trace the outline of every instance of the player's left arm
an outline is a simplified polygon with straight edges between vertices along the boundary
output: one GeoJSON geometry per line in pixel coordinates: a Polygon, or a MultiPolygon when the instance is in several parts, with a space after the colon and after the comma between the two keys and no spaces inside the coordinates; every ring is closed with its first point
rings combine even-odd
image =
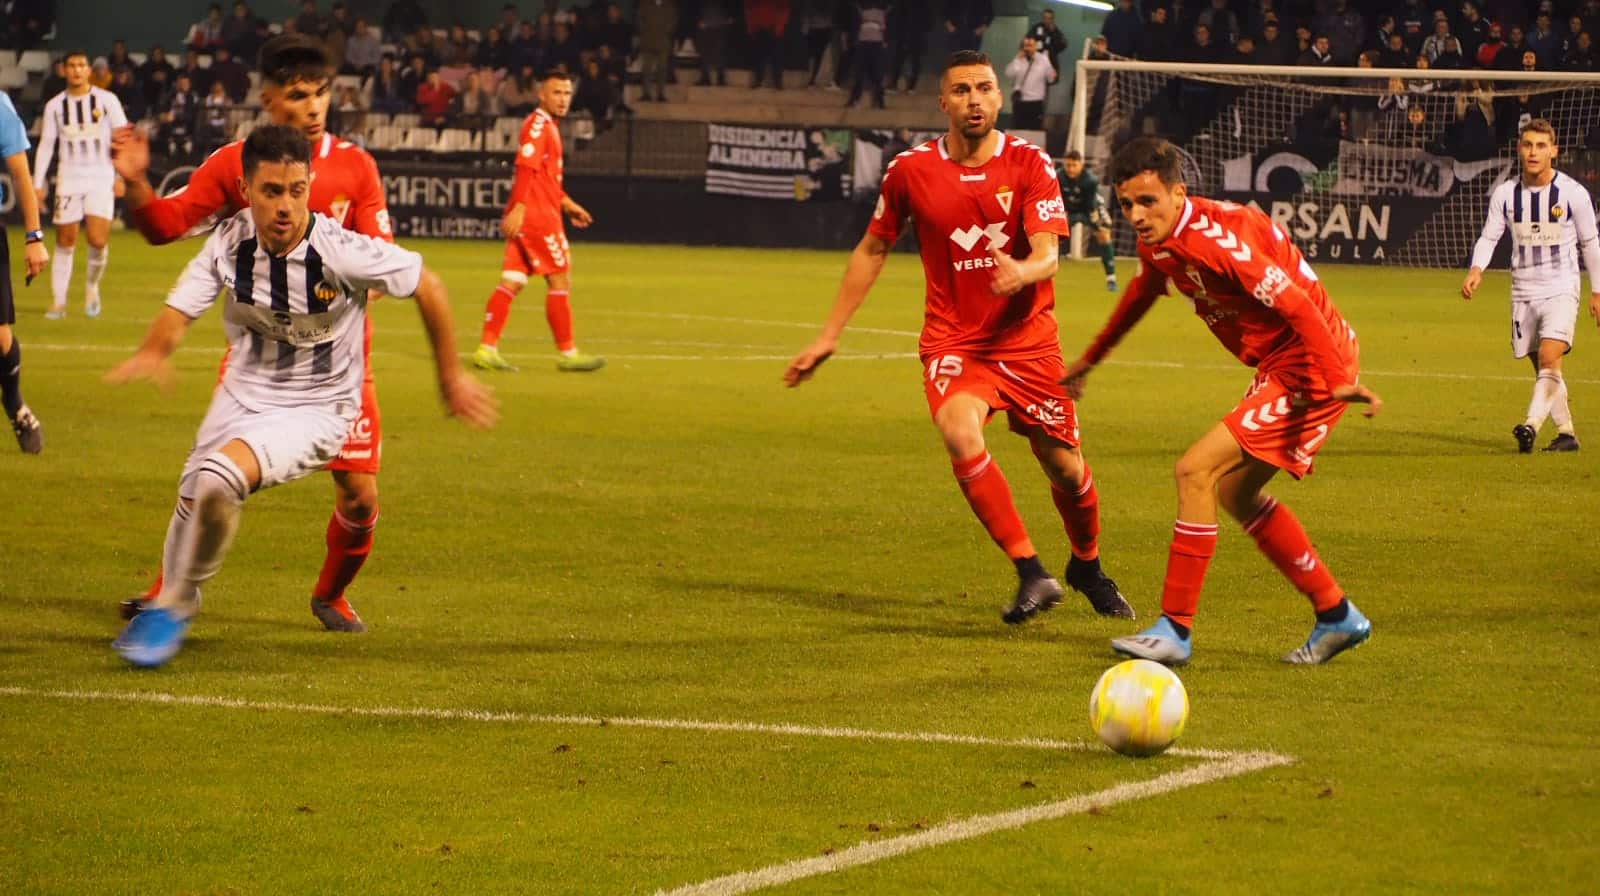
{"type": "Polygon", "coordinates": [[[1382,407],[1381,398],[1373,391],[1351,380],[1339,353],[1337,336],[1308,294],[1280,267],[1267,256],[1263,245],[1248,261],[1238,261],[1232,253],[1217,247],[1211,260],[1220,270],[1240,284],[1245,293],[1276,312],[1301,339],[1335,399],[1351,403],[1369,404],[1364,415],[1371,417],[1382,407]]]}
{"type": "Polygon", "coordinates": [[[1070,234],[1061,190],[1052,161],[1042,150],[1036,150],[1040,164],[1026,168],[1033,174],[1023,186],[1022,229],[1028,240],[1030,251],[1026,258],[1018,259],[996,247],[991,249],[991,256],[995,262],[995,272],[991,280],[991,287],[998,295],[1012,295],[1024,287],[1054,277],[1058,267],[1059,238],[1070,234]]]}
{"type": "Polygon", "coordinates": [[[498,404],[491,391],[464,370],[458,354],[447,288],[435,272],[423,267],[415,290],[411,295],[416,302],[427,334],[435,361],[437,378],[442,397],[450,415],[458,417],[474,427],[487,428],[494,426],[498,418],[498,404]]]}
{"type": "Polygon", "coordinates": [[[1592,317],[1600,324],[1600,234],[1592,201],[1586,191],[1580,188],[1579,194],[1569,203],[1573,224],[1576,229],[1578,245],[1589,280],[1591,296],[1589,308],[1592,317]]]}
{"type": "Polygon", "coordinates": [[[439,387],[449,413],[479,427],[492,427],[498,418],[497,405],[489,390],[464,371],[457,349],[448,292],[438,275],[424,266],[419,254],[368,236],[342,230],[324,244],[327,268],[335,271],[355,289],[381,292],[388,295],[415,298],[432,349],[439,387]]]}
{"type": "Polygon", "coordinates": [[[593,217],[587,210],[568,195],[564,194],[561,200],[561,207],[575,226],[581,229],[586,228],[593,223],[593,217]]]}

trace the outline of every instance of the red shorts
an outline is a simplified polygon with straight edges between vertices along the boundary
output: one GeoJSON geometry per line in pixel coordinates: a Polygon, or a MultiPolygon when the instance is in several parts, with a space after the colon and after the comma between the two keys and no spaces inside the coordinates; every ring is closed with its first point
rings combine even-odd
{"type": "Polygon", "coordinates": [[[362,399],[360,411],[350,425],[345,442],[336,458],[327,465],[327,469],[376,475],[379,471],[381,456],[381,418],[374,378],[371,374],[370,361],[362,388],[362,399]]]}
{"type": "Polygon", "coordinates": [[[545,226],[537,230],[527,230],[507,239],[502,268],[502,277],[524,283],[531,275],[544,276],[570,270],[570,248],[563,228],[558,224],[553,227],[545,226]]]}
{"type": "MultiPolygon", "coordinates": [[[[370,359],[371,322],[369,317],[364,342],[364,352],[367,360],[362,388],[361,408],[356,418],[351,422],[346,440],[338,455],[325,469],[372,474],[379,474],[381,455],[381,417],[370,359]]],[[[219,368],[218,385],[223,381],[231,354],[231,345],[225,353],[219,368]]]]}
{"type": "Polygon", "coordinates": [[[1267,373],[1258,372],[1244,398],[1222,421],[1247,454],[1283,470],[1298,480],[1311,472],[1315,456],[1349,405],[1326,394],[1291,390],[1267,373]]]}
{"type": "Polygon", "coordinates": [[[996,361],[953,354],[925,356],[925,391],[931,414],[935,416],[951,395],[962,393],[976,395],[989,405],[991,414],[1005,409],[1011,430],[1024,435],[1039,429],[1053,439],[1075,447],[1079,444],[1079,430],[1074,404],[1059,381],[1065,374],[1065,365],[1059,354],[1028,360],[996,361]]]}

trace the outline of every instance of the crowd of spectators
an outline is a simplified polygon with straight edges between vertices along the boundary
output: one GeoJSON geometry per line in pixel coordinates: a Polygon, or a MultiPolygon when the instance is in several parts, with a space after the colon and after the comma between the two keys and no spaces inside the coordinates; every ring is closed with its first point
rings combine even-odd
{"type": "Polygon", "coordinates": [[[1163,4],[1118,0],[1118,7],[1107,15],[1102,28],[1106,49],[1112,56],[1169,62],[1452,69],[1521,70],[1534,71],[1600,72],[1592,35],[1600,31],[1600,0],[1517,2],[1513,0],[1389,0],[1353,3],[1347,0],[1185,0],[1163,4]]]}
{"type": "MultiPolygon", "coordinates": [[[[166,143],[203,149],[226,138],[227,109],[248,102],[252,64],[261,45],[276,30],[311,34],[323,41],[342,76],[333,108],[348,119],[366,112],[417,114],[427,125],[481,128],[497,116],[522,116],[536,107],[539,75],[558,67],[576,77],[574,110],[589,115],[602,128],[630,109],[622,102],[630,71],[637,72],[640,102],[664,102],[690,46],[699,71],[682,71],[700,85],[726,85],[729,66],[749,68],[752,87],[784,88],[785,71],[803,67],[806,87],[849,90],[846,106],[867,100],[882,107],[886,91],[915,91],[929,52],[980,47],[994,18],[993,0],[635,0],[631,13],[609,0],[507,2],[492,22],[433,22],[419,0],[393,0],[380,20],[353,15],[340,0],[302,0],[298,14],[276,24],[257,15],[246,0],[227,8],[216,2],[188,30],[173,58],[156,45],[136,61],[122,40],[93,60],[93,82],[116,92],[133,118],[154,118],[166,143]]],[[[1403,68],[1598,71],[1600,59],[1591,36],[1600,26],[1600,0],[1245,0],[1119,0],[1103,22],[1100,53],[1156,61],[1403,68]]],[[[997,58],[1023,74],[1028,96],[1020,99],[1031,122],[1042,113],[1040,73],[1047,85],[1057,79],[1068,41],[1048,8],[1030,26],[1017,59],[997,58]]],[[[11,0],[2,39],[16,48],[37,47],[55,28],[54,0],[11,0]]],[[[1175,99],[1184,117],[1198,124],[1216,104],[1216,92],[1188,86],[1193,95],[1175,99]]],[[[1371,110],[1359,110],[1340,126],[1359,129],[1371,110]]],[[[1405,106],[1392,97],[1382,111],[1405,106]]],[[[60,87],[47,82],[46,98],[60,87]]]]}

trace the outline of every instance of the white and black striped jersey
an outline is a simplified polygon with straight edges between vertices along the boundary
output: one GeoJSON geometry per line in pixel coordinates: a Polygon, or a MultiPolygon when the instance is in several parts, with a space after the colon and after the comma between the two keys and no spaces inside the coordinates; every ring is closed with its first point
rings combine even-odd
{"type": "Polygon", "coordinates": [[[411,296],[420,285],[422,256],[387,242],[346,230],[335,220],[313,212],[306,236],[283,257],[272,256],[260,245],[249,208],[220,224],[184,271],[165,304],[193,319],[207,311],[227,288],[224,327],[231,350],[222,385],[241,404],[253,411],[343,400],[359,402],[364,372],[363,341],[368,290],[373,288],[392,296],[411,296]]]}
{"type": "Polygon", "coordinates": [[[111,153],[112,130],[128,123],[121,103],[112,92],[93,86],[85,94],[74,96],[65,90],[49,100],[45,106],[34,174],[36,188],[44,188],[48,168],[53,156],[58,164],[56,195],[79,195],[113,188],[115,177],[111,153]]]}
{"type": "Polygon", "coordinates": [[[1487,268],[1496,246],[1508,229],[1512,238],[1512,300],[1528,301],[1560,296],[1577,296],[1580,287],[1579,254],[1588,270],[1593,291],[1600,273],[1600,236],[1597,232],[1595,210],[1589,193],[1576,179],[1558,171],[1548,185],[1528,188],[1519,177],[1499,184],[1491,194],[1485,226],[1472,254],[1471,267],[1487,268]]]}

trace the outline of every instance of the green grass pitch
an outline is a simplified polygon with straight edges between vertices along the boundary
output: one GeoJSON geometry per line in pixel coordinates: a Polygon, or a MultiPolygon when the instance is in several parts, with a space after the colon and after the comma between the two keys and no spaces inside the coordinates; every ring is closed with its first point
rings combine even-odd
{"type": "MultiPolygon", "coordinates": [[[[1095,618],[1079,597],[1021,629],[999,622],[1014,576],[965,507],[925,411],[915,350],[922,273],[914,255],[895,255],[838,356],[801,390],[780,388],[782,367],[813,335],[833,298],[844,254],[578,244],[574,302],[580,344],[612,360],[592,377],[555,372],[537,287],[516,307],[503,348],[524,371],[490,377],[503,404],[503,425],[486,434],[443,420],[415,310],[392,299],[374,307],[386,448],[376,552],[350,594],[373,630],[356,637],[324,634],[306,609],[333,492],[323,474],[251,498],[238,540],[180,657],[158,672],[132,671],[111,652],[117,600],[143,587],[155,569],[178,473],[206,404],[222,346],[217,313],[197,324],[179,355],[176,393],[101,384],[101,375],[130,351],[198,242],[156,249],[123,232],[114,241],[102,320],[82,318],[80,280],[68,321],[47,323],[48,276],[19,291],[26,396],[46,426],[42,457],[0,448],[0,891],[11,893],[652,893],[803,860],[1172,775],[1204,763],[1191,755],[1132,761],[1099,749],[817,736],[815,731],[606,725],[547,716],[757,723],[1014,739],[1090,740],[1086,697],[1128,624],[1095,618]],[[110,699],[165,694],[192,702],[110,699]]],[[[1310,611],[1229,523],[1201,603],[1185,748],[1283,753],[1294,762],[788,882],[781,893],[1150,893],[1583,892],[1595,887],[1600,767],[1596,441],[1580,454],[1517,456],[1509,431],[1525,409],[1532,373],[1509,357],[1505,275],[1491,275],[1477,302],[1459,300],[1459,272],[1324,266],[1321,272],[1363,342],[1364,379],[1388,401],[1378,419],[1346,415],[1307,481],[1275,483],[1375,626],[1373,641],[1322,669],[1285,668],[1276,658],[1307,635],[1310,611]]],[[[1104,560],[1145,620],[1155,614],[1174,508],[1171,467],[1183,449],[1236,402],[1250,380],[1178,298],[1166,300],[1094,376],[1079,416],[1102,498],[1104,560]]],[[[471,351],[501,251],[489,243],[416,243],[452,288],[461,351],[471,351]]],[[[989,438],[1049,566],[1065,563],[1065,539],[1027,447],[996,422],[989,438]]],[[[1057,285],[1065,352],[1080,351],[1113,305],[1095,262],[1064,263],[1057,285]]],[[[1600,338],[1586,315],[1567,374],[1580,435],[1600,438],[1600,338]]]]}

